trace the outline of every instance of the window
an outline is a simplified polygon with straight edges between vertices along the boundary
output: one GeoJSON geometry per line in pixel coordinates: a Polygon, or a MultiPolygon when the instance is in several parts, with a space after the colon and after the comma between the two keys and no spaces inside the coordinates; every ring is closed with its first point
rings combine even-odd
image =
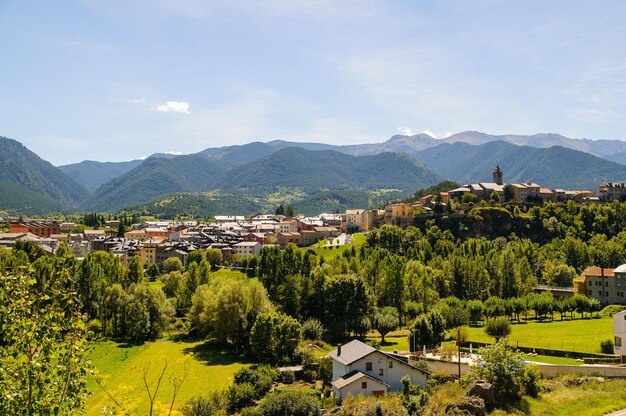
{"type": "Polygon", "coordinates": [[[383,368],[380,368],[379,371],[379,376],[383,376],[384,374],[383,368]]]}
{"type": "Polygon", "coordinates": [[[622,342],[621,337],[615,336],[615,340],[614,343],[615,347],[621,347],[622,342]]]}
{"type": "Polygon", "coordinates": [[[389,361],[388,366],[389,368],[393,368],[393,361],[389,361]]]}
{"type": "Polygon", "coordinates": [[[366,371],[372,371],[372,362],[366,362],[366,371]]]}
{"type": "Polygon", "coordinates": [[[361,384],[361,388],[363,389],[367,389],[367,382],[362,382],[361,384]]]}

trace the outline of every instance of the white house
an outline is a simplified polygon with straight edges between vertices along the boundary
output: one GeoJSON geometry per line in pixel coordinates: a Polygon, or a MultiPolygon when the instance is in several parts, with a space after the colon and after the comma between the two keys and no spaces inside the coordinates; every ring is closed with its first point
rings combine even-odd
{"type": "Polygon", "coordinates": [[[622,311],[613,315],[613,322],[614,344],[614,354],[622,356],[622,361],[624,356],[626,356],[626,311],[622,311]]]}
{"type": "Polygon", "coordinates": [[[335,396],[341,400],[350,395],[383,395],[391,391],[402,391],[401,379],[408,374],[412,383],[425,387],[428,373],[408,364],[408,358],[400,355],[383,352],[357,340],[353,340],[345,345],[339,345],[337,349],[328,354],[333,361],[333,378],[332,385],[335,396]]]}
{"type": "Polygon", "coordinates": [[[259,256],[262,248],[262,244],[255,242],[242,242],[235,244],[231,247],[234,249],[234,253],[244,257],[259,256]]]}

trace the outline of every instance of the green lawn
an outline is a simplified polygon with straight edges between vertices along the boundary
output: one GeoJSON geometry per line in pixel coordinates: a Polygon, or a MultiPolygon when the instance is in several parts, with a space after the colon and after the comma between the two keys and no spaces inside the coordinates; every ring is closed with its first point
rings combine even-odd
{"type": "Polygon", "coordinates": [[[324,246],[318,247],[316,244],[313,249],[317,255],[322,257],[326,260],[329,260],[333,258],[338,255],[341,255],[344,251],[353,249],[351,247],[360,248],[365,242],[365,235],[358,233],[353,235],[353,243],[340,246],[324,246]]]}
{"type": "Polygon", "coordinates": [[[212,276],[216,276],[216,277],[220,276],[227,277],[233,277],[237,278],[242,277],[247,277],[247,275],[239,270],[235,270],[227,268],[220,268],[217,270],[212,272],[212,276]]]}
{"type": "Polygon", "coordinates": [[[527,355],[524,355],[525,360],[533,362],[561,365],[568,365],[579,366],[584,363],[579,361],[573,358],[561,357],[541,355],[535,355],[531,356],[527,355]]]}
{"type": "MultiPolygon", "coordinates": [[[[600,353],[600,341],[613,338],[612,319],[607,317],[601,319],[582,319],[548,322],[536,322],[516,324],[512,325],[512,333],[508,338],[516,344],[523,347],[552,349],[557,350],[593,353],[600,353]]],[[[494,339],[486,335],[483,327],[470,327],[469,332],[469,341],[492,343],[494,339]]]]}
{"type": "MultiPolygon", "coordinates": [[[[147,414],[149,403],[142,376],[145,368],[148,372],[148,380],[153,390],[157,378],[166,362],[168,366],[157,397],[159,411],[155,415],[166,415],[172,397],[173,387],[169,380],[170,376],[182,376],[186,372],[187,376],[176,399],[175,409],[181,407],[189,398],[214,390],[224,389],[232,383],[234,372],[247,364],[242,356],[218,348],[201,342],[176,342],[164,339],[154,342],[150,342],[139,346],[107,341],[97,343],[91,354],[92,362],[97,371],[105,376],[105,384],[116,399],[124,401],[137,409],[137,414],[147,414]]],[[[86,415],[101,414],[104,406],[110,406],[114,403],[91,378],[87,386],[93,395],[87,400],[86,415]]]]}
{"type": "Polygon", "coordinates": [[[590,383],[579,386],[558,386],[548,393],[542,393],[538,399],[528,399],[530,415],[553,416],[600,416],[626,407],[626,380],[609,380],[603,383],[590,383]]]}

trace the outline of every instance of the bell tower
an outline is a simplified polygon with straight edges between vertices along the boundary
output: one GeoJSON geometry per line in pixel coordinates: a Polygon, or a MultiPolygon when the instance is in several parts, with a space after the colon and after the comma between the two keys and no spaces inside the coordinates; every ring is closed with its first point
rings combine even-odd
{"type": "Polygon", "coordinates": [[[503,176],[502,172],[499,167],[499,165],[497,165],[497,166],[493,173],[493,182],[499,185],[503,185],[503,176]]]}

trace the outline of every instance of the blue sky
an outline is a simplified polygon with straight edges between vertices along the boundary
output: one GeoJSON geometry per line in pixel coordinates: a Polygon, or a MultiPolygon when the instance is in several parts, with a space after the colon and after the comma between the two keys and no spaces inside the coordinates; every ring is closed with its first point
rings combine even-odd
{"type": "Polygon", "coordinates": [[[164,151],[191,153],[210,147],[276,139],[344,144],[382,141],[399,132],[421,132],[427,130],[439,137],[460,131],[477,130],[492,134],[553,132],[576,138],[626,139],[626,1],[497,1],[493,0],[425,1],[260,0],[252,1],[168,0],[44,1],[0,0],[0,56],[0,134],[17,139],[55,165],[85,160],[120,161],[164,151]]]}

